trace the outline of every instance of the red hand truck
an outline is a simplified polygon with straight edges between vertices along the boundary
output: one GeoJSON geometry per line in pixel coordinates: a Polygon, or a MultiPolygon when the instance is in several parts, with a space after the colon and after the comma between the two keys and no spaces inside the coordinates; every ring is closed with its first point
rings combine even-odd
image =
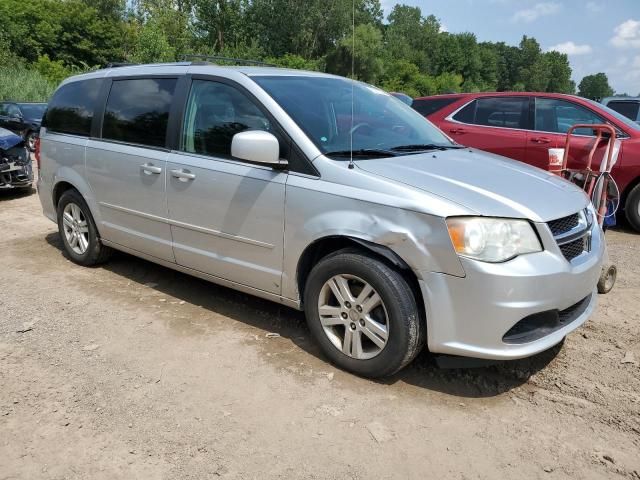
{"type": "MultiPolygon", "coordinates": [[[[610,125],[604,124],[575,124],[567,132],[562,163],[554,163],[550,158],[549,170],[572,182],[582,188],[591,200],[595,210],[598,224],[602,229],[608,213],[608,208],[613,198],[611,187],[616,185],[611,176],[611,171],[617,160],[616,129],[610,125]],[[586,163],[580,168],[569,168],[568,164],[571,144],[571,136],[579,129],[591,129],[595,135],[593,144],[586,159],[586,163]],[[606,147],[600,167],[594,171],[592,167],[596,152],[601,145],[606,141],[606,147]]],[[[615,283],[617,275],[617,267],[609,261],[607,250],[605,245],[605,256],[601,275],[598,284],[598,292],[603,294],[610,292],[615,283]]]]}

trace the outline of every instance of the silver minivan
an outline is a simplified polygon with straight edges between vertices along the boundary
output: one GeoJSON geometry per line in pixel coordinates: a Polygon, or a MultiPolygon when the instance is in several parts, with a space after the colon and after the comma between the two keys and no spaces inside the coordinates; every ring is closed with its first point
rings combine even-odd
{"type": "Polygon", "coordinates": [[[576,186],[541,170],[458,145],[404,103],[373,86],[326,74],[261,67],[223,67],[199,62],[112,68],[70,78],[59,87],[49,104],[40,137],[38,191],[45,215],[57,223],[68,258],[84,266],[106,261],[112,248],[304,311],[311,331],[326,356],[339,367],[369,378],[390,375],[407,365],[425,345],[434,353],[489,359],[514,359],[533,355],[559,343],[593,313],[604,247],[603,236],[588,198],[576,186]]]}

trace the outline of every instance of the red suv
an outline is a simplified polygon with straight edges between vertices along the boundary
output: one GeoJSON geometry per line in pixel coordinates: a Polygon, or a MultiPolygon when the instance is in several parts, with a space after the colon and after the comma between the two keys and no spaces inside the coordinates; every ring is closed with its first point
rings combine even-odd
{"type": "MultiPolygon", "coordinates": [[[[577,96],[541,93],[502,92],[498,93],[456,94],[416,98],[411,106],[460,144],[480,149],[547,169],[549,159],[548,148],[564,148],[568,127],[577,124],[590,124],[607,123],[615,126],[622,141],[618,161],[612,173],[621,193],[622,207],[630,224],[636,231],[640,232],[640,124],[634,122],[604,105],[577,96]]],[[[593,145],[594,138],[592,129],[577,130],[570,149],[569,166],[579,166],[593,145]]],[[[605,141],[595,156],[595,166],[599,165],[605,151],[605,141]]]]}

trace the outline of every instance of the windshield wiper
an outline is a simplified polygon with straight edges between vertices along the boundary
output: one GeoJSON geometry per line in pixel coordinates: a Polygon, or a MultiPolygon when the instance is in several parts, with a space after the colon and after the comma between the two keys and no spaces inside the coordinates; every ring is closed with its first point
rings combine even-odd
{"type": "Polygon", "coordinates": [[[395,147],[391,148],[392,151],[403,152],[425,151],[432,150],[438,150],[442,151],[452,149],[459,149],[464,147],[460,145],[453,145],[431,144],[413,144],[409,145],[402,145],[395,147]]]}
{"type": "Polygon", "coordinates": [[[377,149],[354,149],[353,151],[349,150],[336,151],[330,152],[325,153],[325,156],[332,157],[332,156],[339,157],[345,157],[350,158],[352,154],[354,158],[368,158],[377,157],[381,158],[386,157],[393,157],[398,156],[397,152],[391,150],[377,149]]]}

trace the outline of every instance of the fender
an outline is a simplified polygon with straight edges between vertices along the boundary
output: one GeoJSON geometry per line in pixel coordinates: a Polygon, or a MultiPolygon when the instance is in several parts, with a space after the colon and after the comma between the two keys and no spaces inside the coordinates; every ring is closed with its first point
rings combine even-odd
{"type": "MultiPolygon", "coordinates": [[[[99,227],[101,223],[100,211],[90,186],[82,174],[72,167],[60,166],[56,171],[53,176],[52,182],[53,186],[52,191],[52,200],[55,209],[55,199],[59,185],[63,182],[68,183],[80,193],[87,204],[92,215],[99,232],[99,227]]],[[[80,168],[84,169],[84,163],[80,168]]]]}

